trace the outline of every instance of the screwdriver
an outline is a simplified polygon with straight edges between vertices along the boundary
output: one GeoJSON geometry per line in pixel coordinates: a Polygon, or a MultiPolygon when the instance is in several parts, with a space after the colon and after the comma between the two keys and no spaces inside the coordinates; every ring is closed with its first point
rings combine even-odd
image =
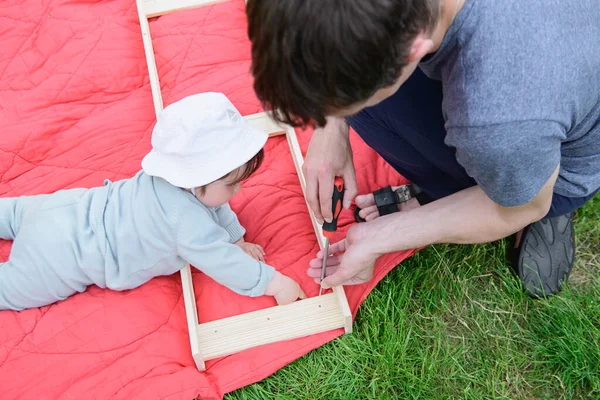
{"type": "MultiPolygon", "coordinates": [[[[343,196],[344,192],[344,180],[340,177],[335,177],[334,184],[334,188],[332,198],[332,209],[333,217],[331,222],[324,222],[322,228],[323,234],[325,238],[325,243],[323,261],[321,275],[321,282],[324,280],[328,257],[330,240],[334,235],[337,230],[337,221],[342,209],[343,196]]],[[[322,294],[323,286],[321,285],[319,292],[319,296],[322,294]]]]}

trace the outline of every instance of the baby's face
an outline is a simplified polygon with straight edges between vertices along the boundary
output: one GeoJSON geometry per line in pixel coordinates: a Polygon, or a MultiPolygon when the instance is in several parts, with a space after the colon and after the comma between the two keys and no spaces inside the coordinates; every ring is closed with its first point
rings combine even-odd
{"type": "Polygon", "coordinates": [[[196,190],[196,196],[206,207],[216,207],[221,206],[228,202],[239,190],[241,187],[241,183],[232,183],[224,178],[211,183],[206,186],[204,195],[202,195],[199,190],[196,190]]]}

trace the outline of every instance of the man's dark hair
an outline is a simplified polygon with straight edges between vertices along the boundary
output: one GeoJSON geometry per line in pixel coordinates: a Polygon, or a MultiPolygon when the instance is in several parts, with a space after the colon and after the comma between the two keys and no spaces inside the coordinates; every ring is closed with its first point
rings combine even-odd
{"type": "Polygon", "coordinates": [[[294,126],[325,125],[325,118],[330,111],[347,107],[366,100],[378,90],[391,85],[397,80],[406,64],[412,42],[420,32],[428,32],[434,27],[439,15],[440,0],[249,0],[247,4],[248,32],[252,47],[252,64],[251,71],[254,78],[254,89],[264,108],[278,110],[275,119],[294,126]]]}

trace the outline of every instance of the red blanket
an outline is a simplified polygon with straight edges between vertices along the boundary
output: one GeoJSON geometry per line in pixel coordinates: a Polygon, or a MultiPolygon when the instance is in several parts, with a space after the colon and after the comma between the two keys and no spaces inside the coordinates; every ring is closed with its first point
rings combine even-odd
{"type": "MultiPolygon", "coordinates": [[[[131,0],[96,1],[92,0],[5,0],[0,3],[0,98],[0,193],[2,197],[53,192],[62,188],[98,186],[106,178],[113,180],[131,177],[140,169],[140,161],[150,147],[150,137],[155,117],[135,2],[131,0]]],[[[138,289],[120,293],[91,286],[86,292],[50,306],[20,312],[0,311],[0,386],[3,399],[54,398],[221,398],[224,394],[264,378],[302,355],[342,334],[341,330],[257,348],[207,363],[208,371],[198,372],[191,357],[179,274],[155,279],[138,289]]],[[[189,94],[205,91],[223,91],[244,115],[261,111],[252,89],[243,0],[175,13],[152,20],[150,24],[165,106],[189,94]]],[[[268,140],[265,165],[244,186],[231,204],[248,230],[247,239],[265,247],[269,263],[299,280],[309,297],[317,294],[319,288],[304,272],[318,247],[285,138],[279,137],[268,140]]],[[[274,305],[272,298],[247,299],[237,295],[194,270],[193,274],[200,322],[274,305]]],[[[353,134],[352,138],[361,193],[403,180],[353,134]]],[[[410,253],[401,253],[380,258],[374,279],[368,284],[345,288],[353,313],[383,275],[410,253]]],[[[353,220],[350,211],[342,213],[340,238],[353,220]]],[[[0,242],[0,261],[9,258],[10,242],[0,242]]],[[[304,152],[311,132],[298,132],[304,152]]]]}

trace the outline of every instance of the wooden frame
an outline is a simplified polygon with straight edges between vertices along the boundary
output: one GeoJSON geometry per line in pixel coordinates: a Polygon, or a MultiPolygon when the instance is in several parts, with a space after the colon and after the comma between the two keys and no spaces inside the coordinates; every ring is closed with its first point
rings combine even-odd
{"type": "MultiPolygon", "coordinates": [[[[199,324],[190,265],[186,265],[180,272],[192,355],[198,370],[205,371],[205,361],[217,358],[258,346],[301,337],[341,328],[347,333],[352,333],[352,316],[343,287],[334,287],[331,293],[297,301],[289,305],[273,307],[205,323],[199,324]]],[[[163,108],[163,104],[148,19],[181,10],[227,1],[228,0],[136,0],[152,93],[154,106],[157,117],[163,108]]],[[[305,179],[302,172],[303,156],[293,127],[276,123],[265,111],[243,117],[254,127],[265,131],[271,136],[286,135],[304,196],[306,187],[305,179]]],[[[319,247],[323,248],[325,241],[321,227],[307,203],[319,247]]]]}

